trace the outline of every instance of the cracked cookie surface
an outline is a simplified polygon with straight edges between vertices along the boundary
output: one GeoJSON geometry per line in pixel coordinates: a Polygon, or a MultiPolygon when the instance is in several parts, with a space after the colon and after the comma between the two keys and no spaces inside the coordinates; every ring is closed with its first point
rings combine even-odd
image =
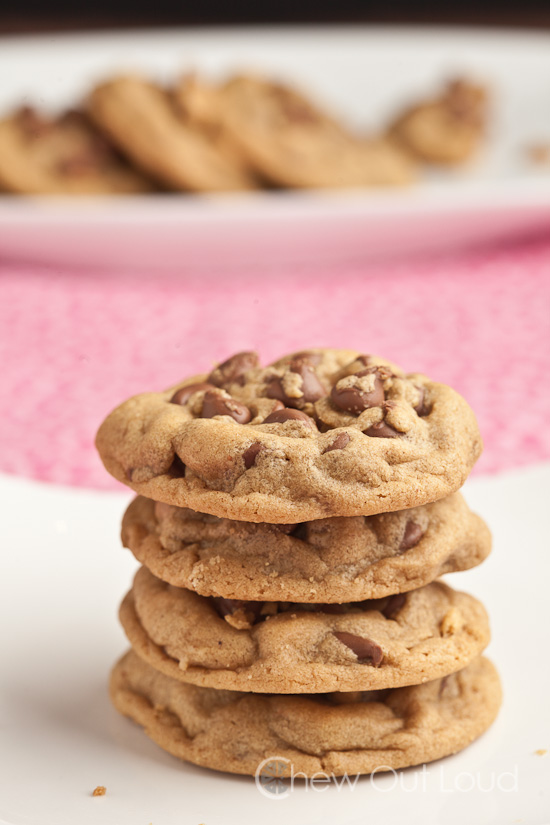
{"type": "Polygon", "coordinates": [[[490,639],[487,615],[482,605],[471,596],[453,590],[441,582],[434,582],[418,590],[377,600],[336,605],[320,605],[279,602],[243,602],[199,596],[191,591],[165,584],[143,567],[137,572],[132,589],[121,605],[120,620],[134,650],[154,667],[172,677],[209,687],[256,692],[305,693],[398,687],[442,677],[465,666],[485,648],[490,639]]]}
{"type": "Polygon", "coordinates": [[[470,511],[459,492],[437,502],[408,510],[369,516],[321,519],[296,525],[257,524],[224,519],[138,497],[130,504],[123,518],[122,541],[155,576],[177,587],[185,587],[205,596],[218,596],[230,599],[313,602],[341,602],[377,598],[418,588],[445,574],[474,567],[486,558],[491,548],[490,532],[482,519],[470,511]]]}
{"type": "Polygon", "coordinates": [[[255,522],[293,523],[330,516],[368,515],[408,508],[434,501],[456,491],[464,482],[483,446],[471,407],[454,390],[418,374],[407,374],[384,359],[348,350],[314,349],[287,356],[262,369],[255,353],[238,353],[208,374],[193,377],[164,392],[146,393],[133,397],[115,409],[101,425],[95,444],[109,473],[151,499],[223,517],[255,522]]]}
{"type": "Polygon", "coordinates": [[[161,747],[180,759],[205,767],[233,773],[254,775],[263,760],[273,757],[289,760],[294,772],[301,771],[310,777],[321,770],[334,775],[369,773],[382,767],[398,769],[434,760],[463,749],[488,728],[496,717],[501,701],[500,681],[493,665],[485,657],[474,660],[467,668],[445,678],[416,686],[372,693],[301,696],[258,695],[202,688],[177,681],[157,672],[130,651],[116,665],[111,675],[110,692],[113,703],[120,712],[144,727],[146,734],[161,747]]]}

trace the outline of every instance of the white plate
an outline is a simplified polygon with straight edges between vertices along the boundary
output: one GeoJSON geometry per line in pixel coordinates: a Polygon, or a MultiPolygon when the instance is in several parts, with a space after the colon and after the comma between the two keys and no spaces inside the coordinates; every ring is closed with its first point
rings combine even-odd
{"type": "Polygon", "coordinates": [[[405,102],[431,93],[447,78],[464,72],[488,84],[493,92],[492,130],[483,155],[465,171],[436,174],[410,190],[337,192],[269,193],[203,198],[182,195],[86,201],[26,200],[0,197],[0,254],[6,257],[119,266],[205,265],[345,259],[451,247],[466,243],[512,237],[550,227],[550,169],[535,168],[526,160],[525,145],[550,138],[550,35],[475,30],[366,28],[359,27],[285,28],[134,32],[77,36],[57,35],[3,39],[0,43],[0,112],[25,100],[54,109],[75,103],[93,82],[117,70],[140,69],[166,81],[192,66],[215,77],[236,69],[258,69],[300,84],[352,124],[374,130],[405,102]]]}
{"type": "Polygon", "coordinates": [[[0,686],[0,822],[4,825],[247,825],[260,822],[264,825],[363,825],[369,823],[424,825],[546,825],[550,822],[549,757],[536,755],[538,749],[550,750],[548,581],[550,577],[547,506],[550,483],[549,465],[495,477],[484,477],[468,482],[466,495],[470,503],[486,517],[494,533],[495,549],[488,561],[476,570],[449,576],[451,583],[482,598],[490,613],[494,638],[488,652],[502,674],[505,702],[495,726],[465,751],[423,769],[410,769],[397,775],[360,779],[354,789],[296,787],[283,798],[264,797],[251,779],[225,775],[181,763],[150,742],[139,728],[110,708],[106,685],[109,668],[126,647],[115,613],[136,564],[128,551],[121,550],[118,539],[121,514],[130,496],[59,488],[1,476],[3,571],[0,581],[1,675],[0,686]],[[99,784],[108,789],[105,797],[91,798],[91,792],[99,784]]]}

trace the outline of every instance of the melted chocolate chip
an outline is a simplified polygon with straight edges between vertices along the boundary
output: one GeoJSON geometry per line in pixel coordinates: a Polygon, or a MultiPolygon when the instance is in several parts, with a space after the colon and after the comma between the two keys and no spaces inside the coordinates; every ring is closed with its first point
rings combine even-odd
{"type": "Polygon", "coordinates": [[[292,536],[303,541],[308,541],[308,525],[307,521],[302,523],[299,523],[293,526],[293,529],[289,532],[292,536]]]}
{"type": "Polygon", "coordinates": [[[341,615],[348,612],[349,606],[345,604],[331,603],[318,604],[318,608],[321,612],[333,615],[341,615]]]}
{"type": "Polygon", "coordinates": [[[313,429],[314,423],[312,418],[299,410],[293,409],[285,408],[280,410],[276,410],[266,417],[262,423],[266,424],[273,423],[285,423],[286,421],[293,420],[301,421],[308,426],[313,429]]]}
{"type": "Polygon", "coordinates": [[[213,385],[205,382],[200,382],[194,384],[188,385],[180,389],[174,394],[170,400],[170,403],[176,403],[174,404],[184,405],[194,393],[204,390],[208,390],[213,389],[213,385]]]}
{"type": "Polygon", "coordinates": [[[333,634],[339,641],[351,650],[357,656],[359,663],[369,664],[375,667],[379,667],[383,659],[383,652],[380,646],[367,637],[363,637],[347,632],[334,631],[333,634]]]}
{"type": "Polygon", "coordinates": [[[359,378],[370,375],[374,375],[374,388],[370,391],[366,391],[357,386],[344,387],[339,389],[337,385],[332,388],[331,395],[332,402],[339,408],[347,412],[358,414],[367,409],[372,407],[381,406],[384,402],[385,398],[383,384],[381,374],[379,369],[375,367],[371,367],[354,374],[359,378]]]}
{"type": "Polygon", "coordinates": [[[303,351],[295,354],[292,360],[295,361],[304,361],[308,363],[313,367],[317,366],[321,363],[322,359],[322,354],[309,351],[303,351]]]}
{"type": "Polygon", "coordinates": [[[212,601],[216,608],[218,613],[222,616],[229,615],[234,612],[245,604],[245,602],[219,597],[212,597],[212,601]]]}
{"type": "Polygon", "coordinates": [[[348,433],[342,431],[336,438],[329,446],[324,449],[322,455],[332,451],[344,449],[350,441],[350,437],[348,433]]]}
{"type": "Polygon", "coordinates": [[[259,359],[257,353],[250,351],[245,351],[236,354],[220,364],[212,371],[207,380],[212,384],[218,387],[234,382],[241,378],[247,370],[259,367],[259,359]]]}
{"type": "Polygon", "coordinates": [[[256,623],[259,619],[264,602],[260,601],[247,601],[227,599],[220,597],[212,597],[212,601],[217,611],[222,618],[228,615],[232,615],[239,610],[243,610],[252,623],[256,623]]]}
{"type": "Polygon", "coordinates": [[[399,436],[399,433],[393,428],[387,424],[383,421],[373,425],[364,431],[364,434],[371,437],[386,438],[394,438],[399,436]]]}
{"type": "Polygon", "coordinates": [[[407,521],[403,537],[399,547],[399,551],[403,552],[412,548],[418,544],[423,535],[423,530],[419,525],[412,521],[407,521]]]}
{"type": "Polygon", "coordinates": [[[390,596],[385,606],[380,612],[388,619],[394,619],[405,605],[407,598],[406,594],[398,593],[390,596]]]}
{"type": "Polygon", "coordinates": [[[102,158],[97,156],[92,150],[88,151],[83,150],[79,154],[75,154],[70,157],[62,158],[57,165],[57,171],[62,175],[69,177],[78,177],[87,174],[101,167],[102,158]]]}
{"type": "Polygon", "coordinates": [[[302,394],[298,397],[287,396],[284,390],[283,382],[282,378],[276,376],[271,379],[268,384],[266,390],[267,397],[277,399],[283,402],[287,407],[296,407],[306,402],[315,402],[327,393],[318,378],[312,365],[308,362],[302,359],[293,359],[288,367],[290,371],[300,376],[302,380],[300,390],[302,394]]]}
{"type": "Polygon", "coordinates": [[[418,403],[414,408],[419,417],[423,417],[427,416],[430,412],[430,408],[426,404],[425,398],[426,394],[425,392],[425,388],[421,387],[416,387],[419,391],[420,395],[420,399],[418,403]]]}
{"type": "Polygon", "coordinates": [[[23,106],[17,111],[15,116],[20,127],[26,134],[30,138],[38,138],[52,130],[53,127],[52,122],[38,114],[35,109],[29,106],[23,106]]]}
{"type": "Polygon", "coordinates": [[[246,470],[250,468],[255,465],[257,457],[260,452],[266,448],[261,442],[253,442],[243,453],[242,455],[246,470]]]}
{"type": "Polygon", "coordinates": [[[214,391],[207,391],[204,396],[201,415],[202,418],[211,418],[218,415],[226,415],[232,417],[238,424],[245,424],[249,422],[251,418],[250,410],[244,405],[232,398],[226,398],[214,391]]]}

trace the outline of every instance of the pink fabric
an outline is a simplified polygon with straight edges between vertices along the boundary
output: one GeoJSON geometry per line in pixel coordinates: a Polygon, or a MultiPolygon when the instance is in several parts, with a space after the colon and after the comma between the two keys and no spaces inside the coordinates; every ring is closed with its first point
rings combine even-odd
{"type": "Polygon", "coordinates": [[[454,386],[469,400],[479,419],[486,447],[477,469],[485,472],[550,459],[550,242],[543,240],[513,248],[415,262],[323,268],[309,267],[283,272],[267,266],[246,272],[175,273],[156,277],[130,277],[116,272],[101,276],[85,271],[55,271],[32,266],[0,265],[0,362],[3,366],[0,399],[0,471],[66,484],[109,488],[117,485],[103,469],[93,447],[94,432],[107,411],[130,395],[148,389],[161,389],[243,348],[257,348],[265,362],[287,351],[314,345],[343,346],[384,355],[411,371],[420,371],[454,386]]]}

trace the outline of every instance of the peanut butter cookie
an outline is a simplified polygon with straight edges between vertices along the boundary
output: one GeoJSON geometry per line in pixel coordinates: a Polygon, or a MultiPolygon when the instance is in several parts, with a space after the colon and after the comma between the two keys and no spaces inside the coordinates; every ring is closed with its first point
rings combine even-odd
{"type": "Polygon", "coordinates": [[[456,493],[435,503],[407,510],[370,516],[321,519],[296,525],[258,524],[223,519],[139,497],[130,504],[123,519],[122,540],[135,556],[159,578],[175,586],[188,588],[202,595],[242,600],[317,602],[341,602],[377,598],[418,588],[446,573],[467,569],[481,563],[488,555],[491,545],[490,533],[482,519],[470,511],[461,495],[456,493]]]}
{"type": "Polygon", "coordinates": [[[144,727],[146,734],[161,747],[180,759],[205,767],[232,773],[254,775],[266,760],[277,760],[284,776],[300,771],[310,777],[321,771],[336,776],[402,768],[438,759],[461,750],[482,734],[494,721],[501,703],[500,681],[493,665],[486,658],[479,658],[458,673],[422,685],[383,691],[305,696],[260,695],[210,689],[182,683],[156,671],[130,651],[118,663],[112,672],[110,690],[113,703],[120,712],[144,727]]]}
{"type": "Polygon", "coordinates": [[[154,667],[172,677],[208,687],[256,692],[305,693],[398,687],[442,677],[465,666],[485,648],[490,638],[487,615],[482,605],[471,596],[453,590],[441,582],[434,582],[420,589],[382,599],[336,605],[238,601],[201,596],[191,591],[166,584],[142,567],[136,575],[132,589],[121,606],[120,619],[134,650],[154,667]]]}

